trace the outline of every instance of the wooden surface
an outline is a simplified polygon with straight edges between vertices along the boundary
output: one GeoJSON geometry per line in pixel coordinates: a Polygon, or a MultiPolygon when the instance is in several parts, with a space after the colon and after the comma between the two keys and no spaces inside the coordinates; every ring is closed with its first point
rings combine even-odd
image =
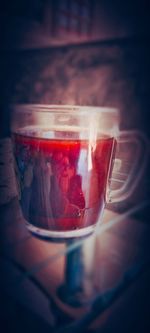
{"type": "MultiPolygon", "coordinates": [[[[62,326],[64,325],[63,318],[78,324],[91,310],[90,305],[78,308],[65,305],[61,302],[57,296],[57,289],[64,281],[65,247],[65,243],[53,243],[40,240],[30,235],[26,228],[17,200],[15,198],[12,202],[0,209],[1,217],[0,221],[1,233],[1,292],[4,293],[5,303],[1,316],[5,318],[11,314],[12,319],[12,309],[17,302],[19,310],[24,306],[26,310],[24,317],[28,319],[30,313],[41,321],[43,328],[43,332],[47,332],[47,327],[53,327],[57,330],[58,323],[57,320],[61,313],[62,326]],[[44,289],[45,293],[34,284],[29,277],[34,277],[35,281],[39,282],[44,289]],[[57,309],[61,309],[59,315],[57,309]],[[11,308],[11,302],[14,304],[11,308]],[[9,294],[9,302],[7,299],[9,294]]],[[[150,329],[149,324],[150,294],[149,282],[150,274],[149,264],[150,260],[150,226],[130,218],[124,218],[113,212],[106,210],[104,214],[103,222],[95,239],[95,247],[93,255],[94,261],[94,277],[91,282],[97,287],[97,296],[115,288],[123,279],[127,270],[134,277],[132,282],[119,293],[112,304],[101,314],[99,309],[98,314],[88,327],[89,331],[99,332],[100,327],[102,332],[131,332],[129,331],[149,333],[150,329]],[[135,273],[139,271],[140,275],[135,273]],[[144,329],[140,328],[144,325],[144,329]]],[[[84,260],[89,260],[90,252],[90,244],[88,240],[86,242],[87,255],[84,260]]],[[[61,328],[61,322],[59,318],[59,323],[61,328]]]]}

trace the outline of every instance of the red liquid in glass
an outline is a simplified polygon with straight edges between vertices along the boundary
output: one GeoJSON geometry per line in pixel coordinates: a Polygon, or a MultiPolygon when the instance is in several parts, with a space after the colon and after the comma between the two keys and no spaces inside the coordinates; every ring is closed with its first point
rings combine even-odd
{"type": "Polygon", "coordinates": [[[94,142],[84,139],[73,138],[69,139],[56,137],[51,139],[36,137],[28,131],[27,135],[22,132],[13,136],[15,147],[15,152],[17,163],[19,180],[21,187],[21,196],[20,200],[24,216],[29,223],[41,229],[52,231],[69,231],[84,228],[96,224],[105,204],[106,190],[109,172],[111,168],[112,156],[115,145],[115,139],[105,136],[100,137],[94,142]]]}

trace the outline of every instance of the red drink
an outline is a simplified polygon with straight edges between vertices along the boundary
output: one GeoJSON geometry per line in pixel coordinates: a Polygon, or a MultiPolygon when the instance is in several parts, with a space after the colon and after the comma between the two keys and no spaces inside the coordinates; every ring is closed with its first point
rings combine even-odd
{"type": "Polygon", "coordinates": [[[21,188],[21,198],[20,200],[24,216],[30,224],[38,228],[50,231],[70,231],[85,228],[96,224],[106,201],[106,190],[109,172],[111,168],[112,156],[115,145],[115,139],[102,135],[95,141],[83,139],[79,139],[79,133],[69,133],[69,139],[66,132],[52,132],[42,131],[41,137],[29,128],[13,135],[15,147],[15,151],[21,188]],[[50,138],[47,138],[47,132],[50,138]]]}

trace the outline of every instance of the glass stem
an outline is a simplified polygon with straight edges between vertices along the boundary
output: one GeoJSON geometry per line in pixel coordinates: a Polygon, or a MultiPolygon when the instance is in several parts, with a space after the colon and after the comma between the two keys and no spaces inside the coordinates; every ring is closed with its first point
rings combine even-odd
{"type": "MultiPolygon", "coordinates": [[[[83,290],[84,278],[84,264],[83,257],[82,244],[80,245],[74,249],[69,251],[66,255],[65,272],[65,281],[67,288],[69,291],[74,293],[83,290]]],[[[76,240],[68,240],[66,244],[68,248],[76,242],[76,240]]]]}

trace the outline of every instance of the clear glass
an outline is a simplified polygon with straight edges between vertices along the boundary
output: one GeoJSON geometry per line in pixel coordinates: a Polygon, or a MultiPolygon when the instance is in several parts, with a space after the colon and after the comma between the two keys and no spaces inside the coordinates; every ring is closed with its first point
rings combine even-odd
{"type": "Polygon", "coordinates": [[[118,133],[118,113],[117,109],[74,106],[53,106],[31,105],[16,105],[12,113],[16,121],[12,121],[12,137],[14,145],[14,151],[16,159],[16,165],[20,188],[20,201],[24,217],[27,221],[28,228],[35,234],[45,237],[64,238],[65,231],[65,238],[84,236],[88,234],[92,231],[99,220],[105,206],[108,178],[110,175],[116,147],[116,137],[118,133]]]}

